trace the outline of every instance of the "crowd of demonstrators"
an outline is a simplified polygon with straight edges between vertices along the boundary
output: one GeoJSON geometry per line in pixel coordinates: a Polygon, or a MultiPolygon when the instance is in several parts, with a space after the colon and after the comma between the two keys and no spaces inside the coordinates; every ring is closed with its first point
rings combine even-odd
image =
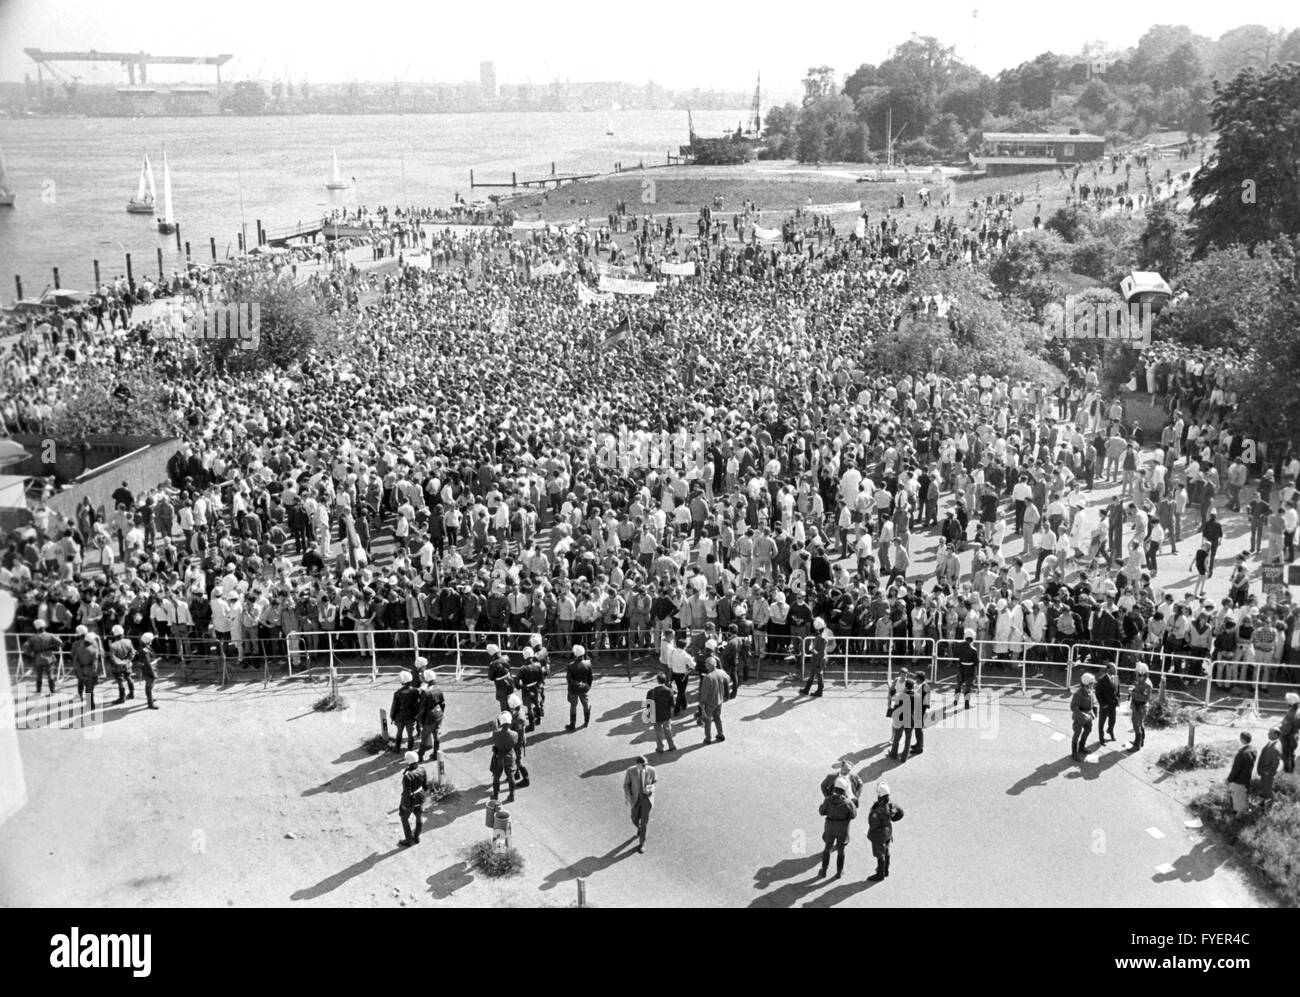
{"type": "MultiPolygon", "coordinates": [[[[4,548],[0,580],[18,595],[17,631],[93,634],[136,642],[150,632],[159,657],[219,649],[248,667],[266,658],[308,663],[329,630],[343,650],[413,652],[394,630],[512,633],[515,647],[539,633],[555,652],[628,646],[659,649],[683,710],[689,674],[710,675],[707,715],[722,741],[720,703],[767,656],[803,655],[806,638],[860,638],[852,652],[919,654],[926,638],[956,644],[971,630],[991,668],[1043,647],[1061,659],[1071,643],[1103,646],[1125,664],[1145,650],[1190,679],[1205,656],[1228,661],[1220,681],[1293,684],[1300,659],[1300,618],[1234,572],[1232,596],[1216,607],[1167,586],[1189,574],[1173,556],[1186,532],[1200,572],[1212,573],[1223,527],[1246,499],[1279,504],[1278,558],[1295,550],[1295,455],[1238,450],[1230,489],[1215,448],[1243,442],[1229,429],[1197,434],[1176,412],[1164,440],[1149,440],[1101,388],[1096,369],[1074,368],[1061,388],[984,376],[951,379],[926,370],[889,378],[867,369],[871,335],[918,306],[907,284],[910,263],[930,254],[960,265],[1010,229],[896,235],[886,220],[860,238],[824,232],[820,248],[725,242],[719,253],[666,227],[633,247],[642,270],[666,257],[696,258],[699,276],[662,282],[652,303],[580,305],[573,275],[532,277],[535,263],[556,261],[589,273],[627,256],[607,231],[436,231],[416,241],[449,251],[456,266],[399,263],[336,353],[306,356],[290,372],[249,374],[213,365],[194,343],[137,331],[95,335],[82,351],[6,360],[5,393],[57,407],[64,379],[86,364],[109,380],[123,367],[156,371],[166,383],[184,443],[168,465],[169,480],[64,518],[46,509],[4,548]],[[634,306],[639,326],[618,346],[601,343],[634,306]],[[1088,493],[1110,482],[1120,491],[1100,510],[1088,493]]],[[[312,286],[326,295],[359,278],[352,267],[312,286]]]]}

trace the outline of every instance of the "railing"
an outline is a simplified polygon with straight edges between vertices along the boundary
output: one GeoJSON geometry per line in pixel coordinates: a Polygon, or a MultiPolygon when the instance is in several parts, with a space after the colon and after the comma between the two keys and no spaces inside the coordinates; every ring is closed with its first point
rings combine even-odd
{"type": "MultiPolygon", "coordinates": [[[[1022,695],[1027,695],[1031,680],[1044,682],[1064,688],[1069,688],[1070,645],[1035,641],[1026,634],[1022,639],[979,639],[972,642],[978,652],[977,681],[980,687],[1018,683],[1022,695]],[[1054,669],[1061,669],[1060,681],[1047,677],[1054,669]]],[[[950,677],[955,681],[958,674],[955,648],[962,640],[939,640],[933,681],[938,683],[950,677]]]]}
{"type": "Polygon", "coordinates": [[[1074,673],[1088,670],[1099,677],[1109,663],[1115,663],[1121,684],[1131,684],[1139,663],[1146,665],[1151,682],[1177,698],[1210,705],[1211,692],[1209,659],[1200,655],[1118,645],[1079,644],[1071,645],[1070,666],[1067,672],[1067,688],[1077,677],[1074,673]]]}
{"type": "MultiPolygon", "coordinates": [[[[6,655],[12,674],[12,680],[16,683],[23,681],[26,677],[30,663],[26,659],[23,645],[33,634],[22,634],[6,632],[4,638],[6,655]]],[[[72,674],[71,655],[73,644],[79,639],[76,633],[59,633],[46,631],[52,636],[59,638],[60,646],[53,675],[55,681],[62,682],[72,674]]],[[[107,677],[106,666],[107,648],[105,641],[100,655],[98,673],[101,680],[107,677]]]]}
{"type": "MultiPolygon", "coordinates": [[[[893,682],[895,667],[908,670],[922,668],[934,678],[936,671],[937,640],[930,638],[835,636],[834,646],[826,656],[825,670],[830,672],[832,663],[839,660],[845,686],[847,689],[851,670],[869,673],[867,677],[882,677],[887,685],[893,682]],[[881,671],[884,675],[870,676],[881,671]]],[[[802,652],[800,656],[800,676],[806,680],[808,676],[808,662],[813,653],[816,637],[808,636],[802,639],[802,652]]]]}

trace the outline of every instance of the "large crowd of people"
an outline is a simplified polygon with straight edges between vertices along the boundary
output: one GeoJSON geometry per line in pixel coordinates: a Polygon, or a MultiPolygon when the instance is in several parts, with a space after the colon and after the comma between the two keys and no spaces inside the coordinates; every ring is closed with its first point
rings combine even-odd
{"type": "MultiPolygon", "coordinates": [[[[347,344],[280,371],[248,373],[214,362],[199,345],[143,323],[103,323],[87,308],[45,324],[69,337],[21,336],[0,365],[7,426],[36,430],[65,404],[63,387],[90,369],[110,384],[122,367],[157,371],[182,440],[163,481],[117,489],[109,505],[62,516],[46,507],[4,543],[0,580],[19,600],[14,632],[61,638],[65,651],[143,637],[161,659],[218,654],[244,665],[314,660],[326,631],[338,650],[411,652],[393,631],[517,634],[543,634],[554,648],[657,647],[681,633],[696,651],[740,637],[746,660],[803,652],[805,638],[829,632],[864,654],[924,639],[956,643],[971,631],[992,666],[1077,642],[1128,664],[1141,652],[1171,673],[1200,676],[1199,660],[1217,659],[1222,686],[1295,685],[1300,664],[1300,613],[1259,587],[1258,565],[1292,560],[1297,536],[1297,451],[1253,440],[1236,425],[1225,360],[1204,353],[1154,352],[1134,382],[1170,404],[1162,434],[1148,439],[1091,367],[1075,366],[1058,385],[925,371],[888,378],[869,368],[870,336],[918,308],[907,275],[918,260],[979,261],[1019,236],[1000,198],[966,217],[906,233],[887,215],[849,233],[801,212],[775,241],[760,241],[755,216],[714,240],[714,229],[643,217],[630,241],[611,226],[440,228],[431,214],[379,215],[370,244],[387,241],[394,265],[381,277],[320,246],[293,253],[326,261],[303,285],[350,318],[347,344]],[[580,300],[576,286],[603,271],[653,277],[663,261],[692,261],[697,275],[660,279],[654,299],[580,300]],[[1252,556],[1216,563],[1225,523],[1250,522],[1252,556]],[[1230,595],[1216,604],[1200,597],[1213,570],[1231,572],[1230,595]],[[1121,487],[1104,506],[1088,494],[1112,482],[1121,487]],[[1168,585],[1200,575],[1185,592],[1168,585]]],[[[219,298],[221,273],[187,280],[219,298]]],[[[283,269],[290,262],[269,254],[241,265],[283,269]]]]}

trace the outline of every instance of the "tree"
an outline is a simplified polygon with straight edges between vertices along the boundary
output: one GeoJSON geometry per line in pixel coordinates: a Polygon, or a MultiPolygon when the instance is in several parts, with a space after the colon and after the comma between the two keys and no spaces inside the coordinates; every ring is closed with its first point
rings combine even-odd
{"type": "Polygon", "coordinates": [[[1034,59],[1010,70],[1005,70],[997,76],[998,88],[997,106],[999,113],[1007,114],[1014,103],[1027,110],[1044,109],[1050,108],[1052,92],[1058,88],[1061,75],[1060,58],[1051,52],[1044,52],[1034,59]]]}
{"type": "Polygon", "coordinates": [[[226,99],[225,104],[226,108],[237,115],[255,115],[264,113],[267,105],[267,95],[261,84],[255,81],[244,80],[235,83],[230,94],[226,99]]]}
{"type": "Polygon", "coordinates": [[[1224,33],[1214,45],[1214,77],[1224,82],[1245,68],[1267,69],[1273,61],[1286,39],[1286,32],[1281,30],[1275,32],[1260,24],[1238,26],[1224,33]]]}
{"type": "Polygon", "coordinates": [[[233,278],[227,287],[229,300],[259,304],[261,308],[260,345],[255,355],[248,357],[230,352],[228,344],[219,346],[233,362],[289,368],[312,355],[327,352],[337,347],[340,341],[340,324],[308,290],[297,286],[290,275],[273,276],[257,273],[233,278]]]}
{"type": "Polygon", "coordinates": [[[850,98],[856,105],[863,94],[874,88],[882,85],[877,67],[871,64],[864,63],[846,78],[842,91],[844,95],[850,98]]]}
{"type": "Polygon", "coordinates": [[[1212,47],[1209,38],[1197,35],[1186,25],[1153,25],[1141,38],[1128,66],[1129,83],[1147,82],[1155,85],[1161,77],[1166,62],[1175,51],[1186,43],[1200,59],[1212,47]]]}
{"type": "Polygon", "coordinates": [[[796,129],[799,112],[798,106],[791,103],[783,105],[775,105],[770,108],[764,120],[763,136],[766,149],[766,158],[781,159],[795,157],[796,129]]]}
{"type": "Polygon", "coordinates": [[[1192,179],[1191,194],[1194,204],[1191,213],[1196,256],[1204,253],[1209,246],[1227,246],[1237,242],[1248,246],[1285,236],[1300,234],[1300,89],[1300,63],[1283,66],[1276,65],[1263,74],[1249,69],[1216,90],[1210,116],[1219,137],[1214,157],[1192,179]]]}
{"type": "Polygon", "coordinates": [[[1300,28],[1296,28],[1288,34],[1279,47],[1277,57],[1277,61],[1282,64],[1290,62],[1300,62],[1300,28]]]}
{"type": "Polygon", "coordinates": [[[1196,49],[1191,41],[1185,41],[1172,51],[1161,64],[1158,73],[1160,84],[1164,86],[1191,89],[1205,79],[1205,71],[1196,49]]]}
{"type": "Polygon", "coordinates": [[[815,101],[835,94],[838,89],[836,85],[833,67],[823,65],[818,67],[810,67],[803,81],[804,93],[803,103],[805,107],[815,101]]]}
{"type": "Polygon", "coordinates": [[[1099,114],[1103,113],[1111,106],[1115,99],[1113,92],[1101,79],[1094,78],[1089,83],[1077,100],[1076,105],[1085,110],[1099,114]]]}
{"type": "Polygon", "coordinates": [[[1174,280],[1180,272],[1187,257],[1187,240],[1184,221],[1181,215],[1164,201],[1157,201],[1148,208],[1146,226],[1139,240],[1137,259],[1138,269],[1158,272],[1168,281],[1174,280]]]}
{"type": "Polygon", "coordinates": [[[60,387],[60,401],[45,429],[52,438],[61,441],[76,442],[93,435],[118,434],[129,436],[174,436],[180,432],[181,413],[172,402],[167,379],[154,371],[126,368],[115,370],[111,378],[98,369],[84,366],[76,368],[60,387]]]}
{"type": "Polygon", "coordinates": [[[1175,285],[1182,301],[1162,321],[1167,337],[1188,345],[1244,349],[1259,336],[1260,330],[1282,320],[1283,306],[1278,290],[1287,284],[1287,259],[1273,243],[1259,245],[1253,253],[1241,245],[1212,249],[1204,257],[1188,264],[1175,285]]]}

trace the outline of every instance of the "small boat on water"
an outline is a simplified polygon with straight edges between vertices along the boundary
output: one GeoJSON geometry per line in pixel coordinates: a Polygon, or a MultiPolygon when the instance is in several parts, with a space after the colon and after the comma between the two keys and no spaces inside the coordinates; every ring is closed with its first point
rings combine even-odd
{"type": "Polygon", "coordinates": [[[613,118],[607,119],[607,123],[606,136],[612,136],[615,134],[614,127],[613,118]]]}
{"type": "Polygon", "coordinates": [[[4,158],[2,149],[0,149],[0,206],[13,207],[15,202],[15,196],[9,187],[9,181],[7,175],[7,169],[4,158]]]}
{"type": "Polygon", "coordinates": [[[163,234],[171,234],[175,232],[177,227],[174,211],[171,180],[167,157],[164,147],[163,154],[163,214],[157,218],[157,227],[159,232],[163,234]]]}
{"type": "Polygon", "coordinates": [[[135,196],[129,201],[126,209],[128,213],[139,214],[153,214],[155,210],[156,196],[155,180],[147,152],[144,157],[135,196]]]}
{"type": "Polygon", "coordinates": [[[332,179],[325,185],[327,189],[334,190],[348,189],[349,184],[341,175],[339,168],[336,149],[333,151],[332,162],[333,167],[332,174],[332,179]]]}

